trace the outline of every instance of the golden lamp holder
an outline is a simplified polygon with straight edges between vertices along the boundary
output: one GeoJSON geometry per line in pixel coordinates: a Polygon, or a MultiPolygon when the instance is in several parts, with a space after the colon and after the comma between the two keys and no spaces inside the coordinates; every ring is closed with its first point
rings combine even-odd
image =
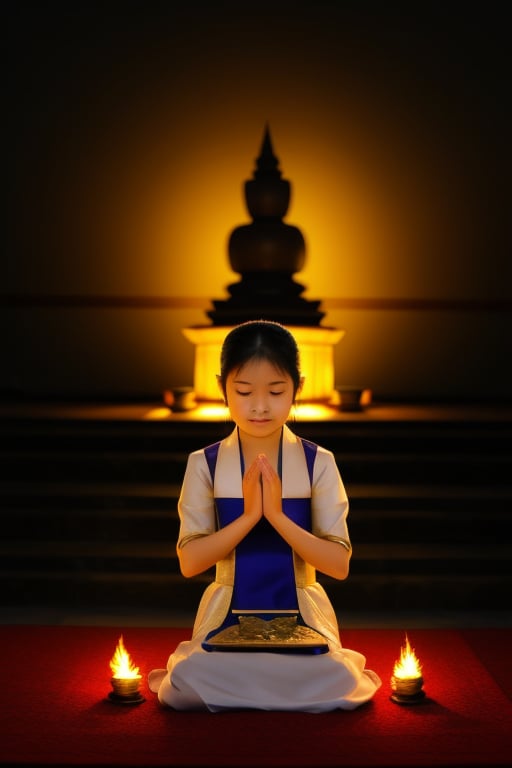
{"type": "Polygon", "coordinates": [[[406,678],[400,678],[393,675],[391,678],[391,684],[392,692],[390,699],[395,703],[401,705],[413,705],[421,703],[425,701],[425,692],[422,687],[423,685],[423,677],[421,676],[406,678]]]}
{"type": "Polygon", "coordinates": [[[141,680],[141,675],[133,678],[121,678],[111,677],[111,684],[113,689],[108,695],[108,699],[113,703],[119,705],[137,705],[146,701],[145,697],[141,694],[139,688],[141,680]]]}

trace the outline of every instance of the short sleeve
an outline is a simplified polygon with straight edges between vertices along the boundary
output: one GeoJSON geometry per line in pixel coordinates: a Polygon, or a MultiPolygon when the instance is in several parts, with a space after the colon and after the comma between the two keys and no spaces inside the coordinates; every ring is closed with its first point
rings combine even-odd
{"type": "Polygon", "coordinates": [[[188,458],[178,504],[178,510],[180,521],[180,527],[177,546],[180,547],[183,541],[192,537],[211,534],[216,530],[216,519],[212,480],[203,449],[190,454],[188,458]]]}
{"type": "Polygon", "coordinates": [[[312,520],[313,533],[320,537],[332,536],[349,542],[347,519],[349,507],[348,497],[337,465],[333,453],[319,446],[315,460],[311,492],[312,520]]]}

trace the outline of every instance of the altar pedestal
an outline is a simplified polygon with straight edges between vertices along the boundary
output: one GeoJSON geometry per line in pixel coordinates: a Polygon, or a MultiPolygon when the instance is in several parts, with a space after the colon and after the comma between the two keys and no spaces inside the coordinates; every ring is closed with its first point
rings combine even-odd
{"type": "MultiPolygon", "coordinates": [[[[296,340],[300,353],[301,371],[305,378],[304,386],[300,396],[300,401],[326,403],[332,399],[335,393],[334,368],[334,347],[344,335],[344,330],[324,327],[287,327],[296,340]]],[[[217,383],[217,376],[220,372],[220,357],[222,342],[233,326],[196,326],[182,329],[183,334],[195,346],[194,375],[193,385],[196,401],[222,401],[222,396],[217,383]]]]}

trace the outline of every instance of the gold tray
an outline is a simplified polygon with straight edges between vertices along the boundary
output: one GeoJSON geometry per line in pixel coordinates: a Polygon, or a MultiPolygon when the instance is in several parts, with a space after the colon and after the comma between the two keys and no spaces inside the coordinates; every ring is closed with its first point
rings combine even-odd
{"type": "Polygon", "coordinates": [[[296,616],[290,617],[279,617],[268,620],[263,619],[257,616],[244,616],[240,615],[238,624],[230,626],[209,638],[206,645],[213,650],[275,650],[290,649],[315,649],[325,652],[328,648],[325,637],[310,627],[298,624],[296,616]]]}

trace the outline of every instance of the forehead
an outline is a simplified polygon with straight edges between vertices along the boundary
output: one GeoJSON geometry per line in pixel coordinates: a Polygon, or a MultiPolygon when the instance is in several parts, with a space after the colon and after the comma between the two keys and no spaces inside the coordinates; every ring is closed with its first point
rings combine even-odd
{"type": "Polygon", "coordinates": [[[291,381],[289,374],[282,370],[274,364],[265,359],[258,359],[257,358],[248,361],[242,366],[231,371],[228,377],[231,381],[246,382],[250,383],[259,382],[266,382],[270,383],[291,381]]]}

